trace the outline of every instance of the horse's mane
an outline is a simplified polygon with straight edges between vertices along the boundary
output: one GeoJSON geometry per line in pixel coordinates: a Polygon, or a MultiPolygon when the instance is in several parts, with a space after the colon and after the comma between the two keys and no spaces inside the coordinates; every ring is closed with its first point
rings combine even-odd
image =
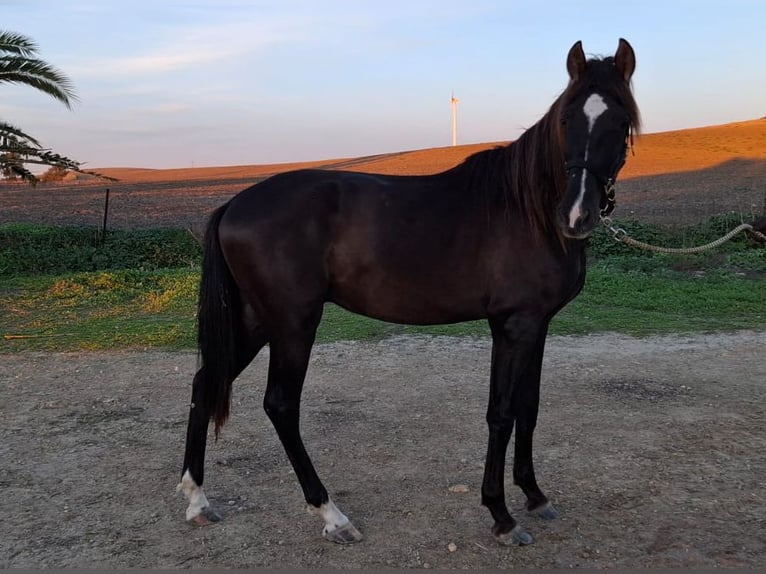
{"type": "Polygon", "coordinates": [[[555,207],[566,192],[566,176],[564,166],[564,140],[561,125],[562,110],[583,91],[595,89],[617,102],[623,107],[629,116],[632,134],[640,131],[640,115],[629,85],[620,78],[612,57],[588,59],[585,73],[576,81],[571,82],[539,121],[522,133],[520,137],[509,144],[473,154],[456,168],[468,174],[469,184],[474,193],[480,194],[488,204],[497,205],[497,199],[501,200],[507,216],[511,210],[518,210],[535,235],[559,229],[554,223],[555,207]]]}

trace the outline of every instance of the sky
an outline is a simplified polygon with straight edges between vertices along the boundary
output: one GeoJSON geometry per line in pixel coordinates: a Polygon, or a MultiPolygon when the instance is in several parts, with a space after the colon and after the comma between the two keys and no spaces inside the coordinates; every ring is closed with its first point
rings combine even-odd
{"type": "Polygon", "coordinates": [[[63,71],[73,82],[79,99],[72,110],[29,87],[0,84],[0,120],[19,127],[58,153],[81,162],[86,168],[111,167],[178,168],[273,163],[359,156],[451,145],[451,94],[458,98],[458,144],[509,141],[535,123],[567,85],[566,54],[579,39],[588,55],[614,55],[620,36],[630,41],[638,63],[632,82],[647,133],[766,117],[766,3],[762,0],[607,0],[354,0],[276,0],[272,1],[204,0],[0,0],[0,28],[30,36],[39,46],[39,57],[63,71]]]}

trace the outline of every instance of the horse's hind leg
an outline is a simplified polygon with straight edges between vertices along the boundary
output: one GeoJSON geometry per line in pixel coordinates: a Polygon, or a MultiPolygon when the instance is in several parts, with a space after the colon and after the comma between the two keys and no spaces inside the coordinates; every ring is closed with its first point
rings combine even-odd
{"type": "Polygon", "coordinates": [[[302,441],[299,426],[301,393],[317,326],[321,317],[321,307],[311,321],[303,322],[301,327],[272,338],[270,344],[270,361],[267,387],[264,399],[264,408],[280,439],[296,474],[311,512],[320,516],[325,522],[323,536],[333,542],[345,544],[356,542],[362,539],[362,535],[332,501],[317,474],[302,441]]]}
{"type": "Polygon", "coordinates": [[[204,461],[210,412],[202,397],[204,392],[201,387],[201,382],[205,377],[204,366],[199,369],[194,378],[187,430],[185,456],[183,465],[181,481],[178,486],[178,490],[183,492],[189,502],[186,512],[186,520],[191,524],[200,526],[219,521],[221,517],[213,511],[202,488],[204,477],[204,461]]]}
{"type": "MultiPolygon", "coordinates": [[[[186,520],[191,524],[201,526],[220,521],[220,517],[211,507],[202,487],[204,480],[204,463],[209,421],[211,417],[211,412],[204,395],[205,391],[203,385],[205,368],[203,365],[194,378],[186,440],[186,447],[181,481],[177,488],[184,493],[189,502],[186,512],[186,520]]],[[[253,328],[243,336],[238,345],[237,352],[238,369],[234,377],[238,376],[248,365],[267,342],[264,332],[258,328],[253,328]]]]}

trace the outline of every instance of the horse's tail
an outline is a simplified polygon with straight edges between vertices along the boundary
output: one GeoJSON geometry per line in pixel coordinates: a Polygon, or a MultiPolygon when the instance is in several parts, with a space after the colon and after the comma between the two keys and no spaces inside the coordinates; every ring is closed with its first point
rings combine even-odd
{"type": "Polygon", "coordinates": [[[204,407],[210,412],[210,418],[215,420],[215,435],[217,440],[219,432],[229,415],[232,382],[238,373],[236,338],[236,322],[240,316],[240,302],[239,291],[223,255],[218,232],[221,219],[227,208],[228,203],[215,210],[209,219],[204,237],[202,268],[198,304],[198,344],[200,368],[197,375],[201,380],[197,383],[202,385],[201,395],[205,403],[204,407]]]}

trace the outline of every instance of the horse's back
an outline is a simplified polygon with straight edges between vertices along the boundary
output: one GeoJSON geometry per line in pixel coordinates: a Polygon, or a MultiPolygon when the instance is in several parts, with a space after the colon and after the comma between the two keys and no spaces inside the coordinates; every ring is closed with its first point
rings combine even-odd
{"type": "Polygon", "coordinates": [[[375,243],[388,242],[387,248],[394,248],[396,242],[404,241],[409,249],[434,241],[453,239],[462,227],[476,228],[470,219],[475,202],[441,174],[430,176],[398,176],[327,170],[306,169],[277,174],[242,191],[232,199],[222,220],[222,230],[235,230],[262,239],[274,235],[283,238],[305,234],[307,240],[317,243],[323,234],[330,233],[339,241],[347,236],[365,234],[375,243]]]}
{"type": "Polygon", "coordinates": [[[481,226],[475,217],[475,201],[460,194],[458,184],[444,175],[408,177],[336,171],[300,170],[276,175],[243,191],[231,200],[219,229],[222,246],[235,277],[253,291],[287,291],[299,298],[320,297],[366,315],[397,322],[438,323],[472,318],[480,313],[479,257],[481,226]]]}

